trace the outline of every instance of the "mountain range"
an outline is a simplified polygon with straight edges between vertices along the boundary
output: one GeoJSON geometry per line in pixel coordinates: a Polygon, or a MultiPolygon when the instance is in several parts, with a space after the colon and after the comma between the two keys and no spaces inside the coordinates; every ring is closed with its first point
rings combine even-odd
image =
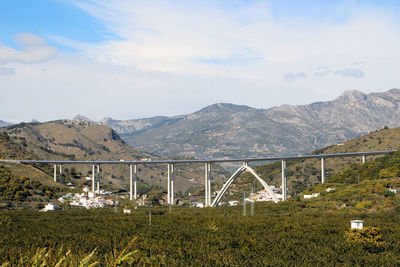
{"type": "Polygon", "coordinates": [[[112,128],[130,145],[136,149],[162,156],[192,156],[197,158],[218,157],[252,157],[270,155],[287,155],[307,152],[351,139],[387,126],[392,128],[400,125],[400,89],[392,89],[386,92],[365,94],[357,90],[346,91],[335,100],[324,102],[318,102],[307,105],[284,105],[266,109],[258,109],[247,106],[224,103],[217,103],[190,114],[168,117],[159,116],[150,118],[126,120],[115,120],[111,118],[106,118],[99,122],[112,128]]]}

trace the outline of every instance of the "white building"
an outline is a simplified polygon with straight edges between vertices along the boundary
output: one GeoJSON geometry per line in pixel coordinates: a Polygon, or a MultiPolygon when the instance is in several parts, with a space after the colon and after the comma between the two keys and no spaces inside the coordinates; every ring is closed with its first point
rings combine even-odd
{"type": "Polygon", "coordinates": [[[321,194],[319,193],[314,193],[310,195],[303,195],[304,199],[308,199],[317,197],[321,194]]]}
{"type": "Polygon", "coordinates": [[[130,214],[131,214],[131,209],[125,209],[124,207],[123,212],[123,213],[130,214]]]}
{"type": "Polygon", "coordinates": [[[359,229],[359,230],[363,229],[363,221],[361,220],[354,220],[350,221],[351,223],[351,229],[359,229]]]}
{"type": "Polygon", "coordinates": [[[238,206],[239,202],[240,201],[234,200],[230,201],[228,201],[229,205],[232,206],[238,206]]]}
{"type": "Polygon", "coordinates": [[[203,208],[204,206],[203,202],[192,202],[192,206],[195,207],[203,208]]]}
{"type": "Polygon", "coordinates": [[[58,210],[58,205],[50,203],[46,205],[45,206],[44,211],[49,211],[58,210]]]}
{"type": "MultiPolygon", "coordinates": [[[[264,189],[257,192],[257,194],[256,199],[255,197],[256,202],[273,201],[274,201],[271,195],[264,189]]],[[[275,195],[278,199],[282,199],[282,194],[278,194],[274,192],[279,191],[279,189],[275,187],[271,186],[271,190],[275,193],[275,195]]]]}

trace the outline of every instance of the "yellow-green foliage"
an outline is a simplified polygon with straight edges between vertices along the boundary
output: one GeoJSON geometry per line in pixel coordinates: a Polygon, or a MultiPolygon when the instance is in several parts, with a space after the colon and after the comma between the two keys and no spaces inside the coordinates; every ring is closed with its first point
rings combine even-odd
{"type": "Polygon", "coordinates": [[[5,227],[3,228],[11,226],[12,222],[11,218],[9,216],[3,215],[1,216],[0,217],[0,227],[5,227]]]}
{"type": "Polygon", "coordinates": [[[380,229],[376,227],[365,227],[362,229],[352,229],[345,234],[346,236],[347,241],[355,243],[370,243],[377,244],[379,245],[383,243],[383,239],[380,233],[380,229]]]}
{"type": "Polygon", "coordinates": [[[372,206],[373,202],[371,201],[363,201],[361,202],[360,202],[356,204],[356,208],[360,210],[370,209],[372,206]]]}

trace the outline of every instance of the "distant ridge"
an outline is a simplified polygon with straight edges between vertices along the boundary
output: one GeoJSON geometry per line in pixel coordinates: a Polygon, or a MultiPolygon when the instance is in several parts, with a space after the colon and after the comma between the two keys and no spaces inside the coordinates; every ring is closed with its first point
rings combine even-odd
{"type": "Polygon", "coordinates": [[[13,123],[8,122],[1,120],[0,121],[0,127],[3,127],[13,125],[13,123]]]}
{"type": "Polygon", "coordinates": [[[190,114],[171,117],[158,117],[130,120],[114,120],[110,118],[104,119],[100,123],[111,127],[117,131],[126,142],[137,149],[163,156],[193,156],[197,158],[212,157],[232,157],[306,153],[316,149],[357,137],[387,126],[391,128],[400,126],[400,89],[392,89],[386,92],[365,94],[356,90],[346,91],[335,100],[295,106],[287,105],[278,106],[268,109],[257,109],[242,105],[237,105],[226,103],[217,103],[190,114]]]}
{"type": "Polygon", "coordinates": [[[82,115],[78,115],[80,114],[76,115],[73,119],[73,120],[80,121],[85,121],[90,122],[96,124],[98,124],[98,122],[92,120],[82,115]]]}

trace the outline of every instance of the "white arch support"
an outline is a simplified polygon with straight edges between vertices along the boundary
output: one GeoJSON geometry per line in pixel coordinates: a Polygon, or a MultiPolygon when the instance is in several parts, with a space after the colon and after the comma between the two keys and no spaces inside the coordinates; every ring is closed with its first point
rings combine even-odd
{"type": "Polygon", "coordinates": [[[267,192],[272,198],[275,203],[278,203],[279,201],[277,197],[273,191],[271,189],[267,183],[260,177],[258,175],[255,171],[255,170],[250,167],[247,165],[245,165],[245,167],[253,176],[257,178],[258,181],[262,184],[264,188],[267,192]]]}
{"type": "Polygon", "coordinates": [[[266,191],[272,198],[275,203],[279,202],[278,198],[276,196],[265,181],[259,176],[257,174],[254,170],[245,163],[239,168],[236,171],[227,181],[217,195],[211,205],[211,207],[216,207],[221,200],[224,195],[235,179],[243,172],[247,170],[248,171],[262,184],[266,191]]]}

